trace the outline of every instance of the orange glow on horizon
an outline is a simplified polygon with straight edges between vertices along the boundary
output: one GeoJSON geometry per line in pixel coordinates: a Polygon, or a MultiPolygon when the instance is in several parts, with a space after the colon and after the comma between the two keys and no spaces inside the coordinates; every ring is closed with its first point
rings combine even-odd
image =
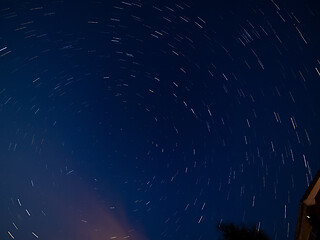
{"type": "Polygon", "coordinates": [[[147,239],[142,232],[135,229],[128,219],[123,206],[120,201],[114,200],[114,196],[110,191],[110,198],[106,200],[99,198],[98,194],[78,177],[74,175],[75,176],[66,176],[63,180],[64,186],[56,190],[51,190],[47,193],[41,192],[42,198],[38,200],[45,201],[48,208],[52,213],[51,216],[47,216],[55,221],[56,225],[51,228],[55,229],[47,239],[53,239],[68,240],[72,239],[83,240],[123,239],[136,240],[145,240],[147,239]]]}

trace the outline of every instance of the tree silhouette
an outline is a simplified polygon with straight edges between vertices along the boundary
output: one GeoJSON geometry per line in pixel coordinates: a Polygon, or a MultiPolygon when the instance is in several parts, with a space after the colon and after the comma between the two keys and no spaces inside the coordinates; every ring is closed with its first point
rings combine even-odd
{"type": "Polygon", "coordinates": [[[270,239],[264,232],[258,231],[253,227],[249,228],[245,226],[237,226],[231,223],[227,224],[219,224],[218,228],[219,230],[222,234],[223,238],[218,240],[270,240],[270,239]]]}

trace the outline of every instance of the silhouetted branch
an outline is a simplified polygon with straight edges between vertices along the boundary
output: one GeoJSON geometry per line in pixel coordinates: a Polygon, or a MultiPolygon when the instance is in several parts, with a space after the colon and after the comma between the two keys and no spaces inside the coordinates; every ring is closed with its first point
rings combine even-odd
{"type": "Polygon", "coordinates": [[[255,227],[247,228],[248,227],[242,225],[238,226],[233,224],[234,223],[221,223],[223,224],[219,224],[218,228],[219,230],[222,234],[223,238],[219,240],[270,240],[270,239],[264,232],[255,230],[255,227]]]}

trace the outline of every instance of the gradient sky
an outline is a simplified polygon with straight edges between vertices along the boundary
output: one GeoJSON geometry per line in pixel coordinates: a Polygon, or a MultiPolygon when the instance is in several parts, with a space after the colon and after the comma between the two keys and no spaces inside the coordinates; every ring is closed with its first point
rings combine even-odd
{"type": "Polygon", "coordinates": [[[125,239],[177,240],[181,239],[200,240],[218,239],[217,226],[220,222],[231,222],[253,226],[264,231],[273,239],[293,239],[300,200],[309,183],[320,167],[320,96],[320,14],[318,6],[304,1],[235,1],[72,1],[1,0],[0,8],[0,239],[76,239],[80,240],[125,239]]]}

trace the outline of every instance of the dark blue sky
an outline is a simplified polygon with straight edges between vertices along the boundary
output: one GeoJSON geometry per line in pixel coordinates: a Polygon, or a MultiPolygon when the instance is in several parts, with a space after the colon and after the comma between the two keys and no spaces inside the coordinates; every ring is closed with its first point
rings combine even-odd
{"type": "Polygon", "coordinates": [[[231,222],[253,226],[264,231],[273,239],[293,239],[300,200],[310,181],[320,167],[319,146],[320,35],[319,8],[314,4],[301,1],[165,1],[32,1],[2,1],[0,9],[0,185],[1,206],[0,239],[200,239],[219,239],[216,227],[219,222],[231,222]]]}

